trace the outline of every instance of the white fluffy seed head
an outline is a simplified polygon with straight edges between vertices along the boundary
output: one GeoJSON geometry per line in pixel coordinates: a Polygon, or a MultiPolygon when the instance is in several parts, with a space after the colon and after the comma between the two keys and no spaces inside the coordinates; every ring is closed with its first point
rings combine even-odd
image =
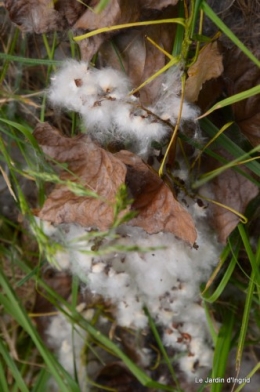
{"type": "MultiPolygon", "coordinates": [[[[151,146],[153,141],[160,143],[165,137],[170,135],[171,128],[153,116],[144,107],[142,110],[138,98],[127,95],[131,89],[131,84],[128,77],[121,72],[110,68],[104,68],[100,70],[90,67],[87,63],[70,60],[65,62],[59,71],[53,76],[49,92],[49,99],[53,106],[59,107],[78,112],[81,116],[87,131],[101,144],[117,141],[124,143],[127,148],[145,158],[152,152],[151,146]]],[[[180,70],[176,68],[166,73],[162,91],[156,103],[148,109],[164,120],[168,120],[175,124],[178,116],[181,102],[180,95],[180,70]]],[[[197,109],[184,101],[182,111],[182,120],[193,120],[198,114],[197,109]]]]}

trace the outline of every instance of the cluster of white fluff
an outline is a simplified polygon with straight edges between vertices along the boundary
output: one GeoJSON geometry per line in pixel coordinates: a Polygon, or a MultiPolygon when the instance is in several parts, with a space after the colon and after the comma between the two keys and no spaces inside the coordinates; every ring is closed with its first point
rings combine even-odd
{"type": "Polygon", "coordinates": [[[153,248],[149,251],[121,252],[104,255],[96,255],[91,252],[93,241],[87,239],[89,234],[87,229],[73,224],[63,224],[58,227],[46,228],[46,233],[66,247],[63,252],[56,253],[56,259],[61,268],[70,271],[78,276],[88,290],[94,294],[98,294],[111,301],[115,307],[115,317],[119,325],[138,329],[144,328],[149,324],[143,308],[147,307],[156,324],[162,328],[164,343],[182,353],[179,362],[180,369],[191,379],[201,374],[202,368],[210,369],[212,357],[212,344],[208,329],[204,311],[200,298],[200,284],[208,279],[213,266],[217,264],[220,252],[220,248],[214,234],[210,232],[206,220],[203,216],[204,210],[199,214],[198,207],[194,201],[190,201],[190,209],[196,217],[198,234],[197,249],[191,247],[182,241],[177,239],[171,233],[161,233],[150,235],[140,228],[124,225],[117,229],[118,239],[105,239],[101,248],[105,249],[108,246],[123,246],[127,247],[135,245],[143,249],[153,248]]]}
{"type": "MultiPolygon", "coordinates": [[[[151,145],[153,141],[162,142],[166,136],[170,134],[171,128],[160,119],[170,121],[174,126],[180,109],[180,72],[178,68],[173,69],[165,74],[162,90],[157,101],[148,111],[140,105],[139,99],[130,94],[131,86],[129,79],[125,74],[111,68],[104,68],[100,70],[92,67],[87,63],[68,59],[57,73],[52,76],[52,81],[49,90],[49,100],[53,106],[64,108],[68,110],[78,112],[81,116],[88,133],[102,144],[118,141],[124,143],[126,148],[144,157],[151,151],[151,145]]],[[[198,113],[197,109],[185,102],[182,109],[182,120],[194,120],[198,113]]]]}
{"type": "MultiPolygon", "coordinates": [[[[83,351],[86,343],[87,335],[86,331],[72,323],[62,312],[58,312],[58,314],[50,318],[50,322],[45,332],[48,344],[56,351],[59,361],[62,366],[70,375],[74,376],[76,370],[81,390],[83,391],[87,391],[87,374],[85,361],[82,360],[83,356],[83,351]]],[[[50,390],[57,391],[57,386],[53,380],[50,380],[50,384],[49,386],[50,390]]],[[[84,317],[89,320],[94,314],[88,314],[92,311],[85,311],[84,317]]],[[[79,304],[78,311],[84,311],[83,306],[79,304]]]]}

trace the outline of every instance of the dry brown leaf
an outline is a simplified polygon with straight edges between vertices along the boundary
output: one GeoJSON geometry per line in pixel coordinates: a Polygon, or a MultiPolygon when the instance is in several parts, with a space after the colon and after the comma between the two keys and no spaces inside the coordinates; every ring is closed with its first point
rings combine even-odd
{"type": "MultiPolygon", "coordinates": [[[[91,31],[100,28],[115,25],[135,22],[139,19],[141,10],[140,7],[139,0],[132,0],[131,2],[127,0],[110,0],[110,1],[104,10],[97,14],[93,12],[90,8],[86,9],[84,13],[73,26],[74,30],[91,31]]],[[[79,47],[80,45],[82,59],[87,61],[90,60],[97,51],[103,42],[112,35],[116,34],[118,32],[114,32],[109,34],[99,34],[79,42],[79,47]]],[[[92,0],[90,6],[94,5],[92,0]]]]}
{"type": "Polygon", "coordinates": [[[63,171],[60,176],[61,180],[68,180],[79,183],[87,188],[96,192],[102,198],[94,199],[96,198],[77,196],[71,192],[66,185],[58,184],[50,194],[39,214],[41,219],[57,224],[74,222],[87,227],[95,227],[101,230],[105,230],[109,228],[113,222],[114,216],[113,204],[119,187],[124,183],[126,172],[125,165],[111,154],[98,146],[86,135],[81,135],[73,138],[69,138],[61,135],[59,131],[46,123],[36,125],[34,135],[44,152],[44,153],[59,162],[64,162],[68,163],[68,171],[63,171]]]}
{"type": "Polygon", "coordinates": [[[177,4],[178,2],[178,0],[159,0],[161,1],[155,0],[142,0],[142,5],[141,3],[142,8],[151,9],[161,10],[163,8],[167,7],[171,5],[173,6],[177,4]]]}
{"type": "Polygon", "coordinates": [[[222,77],[220,75],[220,77],[206,81],[203,85],[196,102],[196,106],[197,104],[201,110],[201,113],[205,113],[216,101],[221,95],[223,91],[224,87],[224,82],[222,77]]]}
{"type": "Polygon", "coordinates": [[[131,220],[131,225],[142,227],[147,233],[152,234],[160,232],[170,232],[185,241],[193,245],[197,236],[196,230],[191,216],[180,204],[174,197],[171,191],[158,175],[154,172],[137,156],[127,151],[119,151],[121,152],[114,154],[124,162],[127,167],[126,183],[130,189],[134,201],[131,207],[138,212],[138,216],[131,220]]]}
{"type": "MultiPolygon", "coordinates": [[[[260,84],[260,69],[245,55],[237,49],[227,51],[225,63],[225,71],[224,73],[228,95],[231,95],[239,93],[256,86],[260,84]]],[[[232,106],[235,119],[240,127],[243,133],[249,140],[254,147],[260,144],[260,93],[249,98],[236,103],[232,106]]],[[[260,55],[254,54],[258,57],[260,55]]]]}
{"type": "Polygon", "coordinates": [[[204,46],[200,52],[196,62],[189,68],[188,73],[189,77],[186,82],[185,93],[185,97],[188,101],[193,102],[197,101],[199,93],[201,89],[203,84],[208,80],[219,77],[223,71],[222,56],[218,48],[218,42],[214,42],[208,44],[204,46]]]}
{"type": "Polygon", "coordinates": [[[49,0],[5,0],[4,4],[9,14],[10,19],[21,28],[25,32],[45,33],[51,31],[62,30],[72,25],[86,9],[86,4],[90,1],[80,2],[76,0],[55,0],[57,1],[49,0]]]}
{"type": "MultiPolygon", "coordinates": [[[[228,169],[222,173],[209,184],[210,190],[210,197],[222,204],[233,209],[243,215],[249,202],[255,197],[256,197],[259,191],[258,187],[245,177],[232,169],[228,169]]],[[[227,238],[235,228],[239,222],[239,217],[235,214],[227,209],[212,203],[210,206],[211,216],[211,224],[217,231],[219,241],[222,243],[226,243],[227,238]]],[[[226,152],[218,151],[219,154],[223,156],[228,160],[232,159],[226,152]]],[[[240,169],[248,173],[249,172],[245,167],[241,166],[240,169]]],[[[211,168],[211,170],[220,166],[214,163],[211,168]]],[[[210,165],[209,158],[207,158],[207,167],[209,168],[210,165]]]]}
{"type": "Polygon", "coordinates": [[[37,124],[34,135],[46,155],[62,163],[68,163],[68,171],[63,171],[60,175],[60,179],[64,181],[68,180],[79,183],[87,188],[95,191],[101,198],[95,198],[78,196],[71,192],[65,184],[58,184],[50,194],[38,215],[42,219],[56,224],[65,223],[77,223],[86,227],[95,227],[102,231],[109,228],[113,222],[114,216],[113,204],[119,188],[125,181],[134,200],[131,208],[140,214],[129,222],[133,225],[141,227],[150,234],[161,232],[170,232],[192,245],[196,239],[196,231],[191,216],[178,202],[174,197],[171,191],[157,175],[139,157],[128,151],[122,151],[113,155],[97,145],[87,135],[82,135],[72,138],[65,137],[55,128],[46,123],[37,124]]]}
{"type": "MultiPolygon", "coordinates": [[[[157,71],[161,69],[166,63],[165,55],[161,51],[148,41],[146,37],[150,38],[158,44],[164,50],[171,53],[176,26],[171,24],[160,24],[162,25],[140,27],[135,29],[130,29],[120,33],[115,37],[113,42],[120,54],[120,58],[114,50],[111,50],[111,45],[104,43],[101,47],[99,53],[99,57],[102,66],[108,65],[121,71],[123,62],[125,72],[129,77],[134,88],[140,85],[157,71]]],[[[157,97],[160,90],[162,81],[160,76],[153,80],[153,81],[146,85],[139,91],[141,103],[146,106],[152,104],[157,97]]],[[[166,19],[176,17],[176,11],[172,6],[160,13],[160,18],[166,19]]]]}

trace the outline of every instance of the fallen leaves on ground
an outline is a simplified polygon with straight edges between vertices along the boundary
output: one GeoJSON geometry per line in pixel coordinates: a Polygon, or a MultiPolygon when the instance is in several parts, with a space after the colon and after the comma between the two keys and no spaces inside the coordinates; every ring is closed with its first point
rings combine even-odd
{"type": "MultiPolygon", "coordinates": [[[[226,56],[224,77],[225,77],[226,86],[229,96],[245,91],[260,84],[260,69],[245,55],[239,50],[236,48],[228,51],[226,56]]],[[[243,133],[249,140],[252,145],[256,146],[260,144],[260,94],[256,94],[247,99],[243,100],[232,105],[234,116],[243,133]]],[[[259,57],[259,55],[255,57],[259,57]]]]}
{"type": "MultiPolygon", "coordinates": [[[[4,4],[12,21],[18,25],[24,31],[28,32],[43,33],[71,28],[75,35],[80,35],[100,28],[141,21],[172,18],[177,17],[176,5],[179,0],[164,0],[159,2],[154,0],[145,0],[141,2],[137,0],[110,0],[105,8],[100,13],[94,13],[98,0],[86,0],[82,1],[74,0],[59,0],[55,1],[49,0],[5,0],[4,4]]],[[[78,42],[80,48],[82,60],[90,61],[101,45],[111,37],[120,37],[118,44],[126,71],[134,81],[133,85],[136,87],[158,70],[165,65],[165,55],[145,39],[146,35],[153,39],[163,49],[171,53],[176,26],[174,23],[154,26],[147,26],[124,30],[117,30],[106,33],[98,34],[78,42]]],[[[158,79],[146,87],[141,93],[144,97],[140,101],[147,102],[151,101],[150,96],[154,96],[159,87],[158,79]]],[[[114,51],[109,43],[108,47],[112,57],[114,51]]],[[[120,70],[123,65],[119,63],[120,70]]]]}
{"type": "Polygon", "coordinates": [[[113,206],[118,191],[121,185],[126,183],[133,199],[132,209],[139,214],[129,223],[140,227],[150,234],[161,232],[170,232],[192,245],[196,239],[196,230],[191,216],[179,203],[174,197],[172,192],[159,176],[136,155],[127,151],[121,151],[113,155],[103,149],[93,142],[89,136],[85,135],[69,138],[64,136],[55,128],[46,123],[37,124],[34,135],[45,154],[59,162],[68,164],[68,170],[61,171],[60,178],[63,181],[69,180],[80,184],[97,193],[101,197],[95,198],[87,196],[78,196],[73,193],[64,182],[56,185],[54,190],[50,194],[38,215],[42,219],[56,224],[65,223],[77,223],[85,227],[95,227],[101,230],[106,230],[113,224],[114,216],[114,210],[113,206]]]}
{"type": "MultiPolygon", "coordinates": [[[[115,25],[136,22],[140,16],[140,9],[139,0],[132,0],[131,2],[128,0],[111,0],[102,12],[98,13],[94,13],[90,8],[86,9],[83,15],[78,20],[72,28],[77,31],[80,30],[85,32],[95,30],[104,27],[109,27],[115,25]]],[[[109,34],[99,34],[83,40],[79,42],[82,59],[89,61],[98,50],[101,44],[110,36],[115,34],[118,32],[113,32],[109,34]]]]}
{"type": "Polygon", "coordinates": [[[36,125],[34,135],[45,154],[59,162],[64,163],[68,163],[68,171],[63,170],[59,177],[63,181],[70,181],[78,183],[95,192],[101,197],[98,198],[75,195],[65,184],[57,184],[55,188],[50,194],[39,214],[40,218],[57,224],[74,222],[87,227],[95,227],[101,230],[106,230],[111,226],[114,220],[114,206],[116,195],[119,188],[124,182],[126,173],[126,169],[123,163],[108,152],[98,146],[86,135],[81,135],[73,138],[69,138],[61,135],[59,131],[46,123],[36,125]]]}
{"type": "MultiPolygon", "coordinates": [[[[171,54],[176,25],[172,24],[162,24],[153,26],[145,26],[127,30],[114,37],[113,44],[117,50],[111,50],[111,46],[104,43],[101,47],[99,53],[99,58],[103,65],[112,67],[121,71],[123,65],[125,72],[129,77],[134,88],[140,85],[157,71],[164,67],[166,63],[165,55],[158,48],[148,41],[148,37],[154,41],[161,48],[171,54]]],[[[154,100],[158,97],[158,91],[160,91],[162,82],[161,77],[157,77],[151,82],[139,90],[140,102],[146,106],[152,104],[154,100]]],[[[176,17],[176,10],[172,7],[160,13],[160,18],[166,19],[176,17]]]]}
{"type": "Polygon", "coordinates": [[[4,4],[9,14],[10,19],[21,28],[24,32],[34,32],[38,34],[59,30],[63,30],[75,23],[78,18],[86,8],[87,1],[84,3],[83,1],[79,2],[76,0],[59,0],[55,1],[49,0],[5,0],[4,4]]]}
{"type": "Polygon", "coordinates": [[[134,201],[131,207],[138,212],[138,216],[130,221],[132,225],[141,227],[149,234],[157,233],[163,231],[170,232],[174,234],[178,237],[188,242],[192,245],[195,241],[197,236],[196,230],[191,216],[180,204],[174,197],[171,191],[161,178],[137,156],[130,152],[126,151],[119,151],[121,152],[114,154],[124,162],[127,168],[126,182],[130,190],[134,201]]]}
{"type": "MultiPolygon", "coordinates": [[[[244,214],[247,206],[250,201],[257,196],[259,190],[257,186],[241,174],[232,169],[227,169],[214,179],[209,185],[210,193],[210,197],[219,203],[231,208],[241,214],[244,214]]],[[[218,238],[221,243],[226,243],[228,237],[235,228],[239,222],[239,217],[228,209],[213,203],[210,204],[211,215],[210,220],[218,235],[218,238]]],[[[220,165],[209,161],[210,158],[207,158],[207,167],[211,166],[211,169],[215,169],[220,165]]],[[[222,151],[217,152],[228,160],[233,159],[226,152],[222,151]]],[[[250,171],[243,166],[239,166],[240,169],[247,173],[250,171]]]]}
{"type": "Polygon", "coordinates": [[[200,52],[196,61],[188,70],[188,75],[189,77],[186,82],[185,91],[185,97],[188,101],[192,102],[196,102],[203,84],[207,81],[218,77],[222,74],[223,70],[222,56],[220,52],[218,47],[218,43],[216,41],[205,45],[200,52]]]}

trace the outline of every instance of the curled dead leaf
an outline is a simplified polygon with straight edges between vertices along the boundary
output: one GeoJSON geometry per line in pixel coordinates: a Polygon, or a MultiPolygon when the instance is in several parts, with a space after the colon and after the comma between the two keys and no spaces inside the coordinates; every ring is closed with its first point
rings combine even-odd
{"type": "Polygon", "coordinates": [[[193,245],[197,236],[196,230],[191,216],[174,197],[172,192],[159,176],[150,168],[137,156],[127,151],[119,151],[121,152],[114,154],[124,162],[127,168],[126,183],[129,188],[134,201],[131,207],[138,212],[138,216],[131,220],[130,224],[143,228],[147,233],[152,234],[160,232],[170,232],[185,241],[193,245]]]}
{"type": "Polygon", "coordinates": [[[203,84],[208,80],[219,77],[223,73],[222,55],[219,50],[217,41],[210,43],[205,45],[200,52],[198,57],[195,63],[189,68],[188,73],[189,78],[187,79],[185,89],[185,97],[188,101],[193,102],[197,101],[199,93],[201,89],[203,84]]]}
{"type": "Polygon", "coordinates": [[[128,223],[143,228],[147,233],[152,234],[163,231],[172,233],[181,239],[193,245],[196,239],[196,230],[191,216],[179,203],[174,197],[172,192],[152,169],[151,169],[136,155],[127,151],[122,151],[113,155],[97,145],[86,135],[82,135],[72,138],[65,137],[55,128],[46,123],[37,124],[34,135],[45,154],[59,162],[68,164],[68,170],[61,171],[60,178],[63,182],[58,184],[50,194],[39,214],[39,218],[56,224],[65,223],[77,223],[85,227],[94,227],[100,230],[107,230],[114,222],[114,210],[113,205],[120,186],[126,182],[133,200],[132,209],[137,211],[138,215],[128,223]],[[66,184],[67,180],[78,183],[86,188],[96,192],[100,197],[96,198],[85,196],[78,196],[70,190],[66,184]]]}
{"type": "Polygon", "coordinates": [[[64,162],[68,163],[68,171],[63,171],[60,176],[61,180],[66,181],[67,180],[78,183],[95,192],[101,197],[97,198],[76,195],[64,184],[58,184],[50,194],[39,214],[39,218],[56,224],[73,222],[88,227],[95,227],[101,230],[106,230],[112,225],[114,218],[114,209],[113,205],[119,187],[124,183],[126,172],[124,164],[110,153],[101,148],[97,145],[86,135],[82,135],[72,138],[65,137],[55,128],[46,123],[38,124],[34,132],[35,137],[45,154],[59,162],[64,162]]]}

